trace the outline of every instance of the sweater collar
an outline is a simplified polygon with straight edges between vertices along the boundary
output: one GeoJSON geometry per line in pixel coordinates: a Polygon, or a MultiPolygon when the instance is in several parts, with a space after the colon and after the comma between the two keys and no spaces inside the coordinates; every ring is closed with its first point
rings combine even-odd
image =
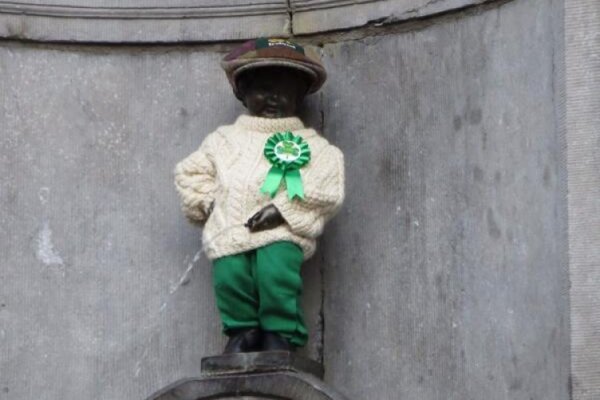
{"type": "Polygon", "coordinates": [[[235,125],[245,130],[263,133],[272,133],[280,131],[292,131],[306,128],[301,120],[301,119],[295,116],[282,118],[270,118],[247,115],[248,114],[241,114],[235,122],[235,125]]]}

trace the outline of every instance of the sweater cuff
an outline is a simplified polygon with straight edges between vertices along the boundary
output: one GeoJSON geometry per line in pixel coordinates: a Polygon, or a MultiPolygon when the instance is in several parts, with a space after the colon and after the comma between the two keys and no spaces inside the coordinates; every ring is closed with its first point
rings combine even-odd
{"type": "Polygon", "coordinates": [[[319,225],[318,216],[316,212],[306,208],[302,203],[302,200],[291,200],[287,198],[287,193],[283,191],[283,195],[279,195],[274,198],[272,202],[277,208],[282,216],[290,226],[292,231],[302,236],[311,237],[314,230],[319,231],[319,225]]]}

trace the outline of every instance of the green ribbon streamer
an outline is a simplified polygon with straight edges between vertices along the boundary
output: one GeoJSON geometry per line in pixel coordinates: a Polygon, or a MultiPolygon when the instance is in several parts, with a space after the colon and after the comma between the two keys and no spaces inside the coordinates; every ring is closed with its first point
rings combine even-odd
{"type": "Polygon", "coordinates": [[[285,173],[285,178],[287,189],[289,199],[293,199],[295,197],[302,199],[304,199],[304,195],[303,186],[299,170],[295,169],[293,170],[287,170],[285,173]]]}
{"type": "Polygon", "coordinates": [[[277,132],[266,141],[264,153],[266,157],[272,165],[271,169],[268,172],[264,182],[260,189],[261,193],[268,193],[273,198],[276,194],[283,180],[285,180],[289,199],[292,200],[296,197],[300,199],[304,199],[304,193],[301,175],[298,169],[310,161],[310,150],[307,143],[300,136],[296,136],[288,131],[283,133],[277,132]],[[277,158],[274,151],[276,144],[283,140],[288,140],[298,144],[301,150],[300,156],[295,161],[287,162],[277,158]]]}
{"type": "Polygon", "coordinates": [[[269,194],[272,199],[276,194],[283,180],[285,179],[289,200],[297,197],[304,200],[304,195],[303,186],[300,173],[297,169],[289,170],[285,170],[281,169],[274,165],[269,171],[263,184],[260,190],[261,192],[269,194]]]}
{"type": "Polygon", "coordinates": [[[282,180],[285,175],[285,171],[281,169],[274,165],[269,171],[262,186],[259,190],[263,193],[267,193],[273,198],[278,190],[282,180]]]}

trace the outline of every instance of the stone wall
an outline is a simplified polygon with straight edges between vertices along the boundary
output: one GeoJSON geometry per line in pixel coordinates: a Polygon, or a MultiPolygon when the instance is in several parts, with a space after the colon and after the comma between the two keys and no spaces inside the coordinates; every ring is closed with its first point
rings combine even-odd
{"type": "MultiPolygon", "coordinates": [[[[375,2],[370,9],[327,9],[318,1],[297,2],[282,18],[297,17],[283,32],[296,33],[339,28],[339,18],[355,15],[345,31],[296,37],[299,42],[317,47],[330,75],[321,93],[309,97],[303,119],[339,146],[346,153],[347,203],[327,228],[315,257],[305,265],[305,304],[312,336],[305,354],[325,362],[326,380],[352,399],[569,399],[569,320],[564,100],[562,0],[492,1],[479,6],[451,0],[439,2],[375,2]]],[[[64,44],[0,40],[0,220],[0,278],[0,400],[79,398],[110,400],[140,399],[177,379],[199,375],[201,356],[218,353],[223,345],[210,284],[210,267],[201,250],[198,230],[185,223],[171,179],[173,165],[196,148],[204,136],[220,125],[230,123],[244,110],[233,96],[217,61],[235,44],[227,42],[177,44],[182,32],[210,33],[197,25],[162,40],[140,33],[138,42],[173,41],[168,45],[117,45],[64,44]]],[[[26,13],[19,20],[38,29],[52,27],[34,23],[26,13]]],[[[3,13],[0,0],[0,16],[14,22],[15,14],[3,13]]],[[[188,40],[225,40],[219,35],[188,40]]],[[[265,22],[264,35],[278,32],[265,22]]],[[[106,30],[118,40],[123,32],[106,30]]]]}
{"type": "Polygon", "coordinates": [[[566,81],[567,105],[566,120],[568,135],[569,211],[569,231],[571,282],[572,351],[573,399],[594,400],[600,398],[600,208],[600,134],[600,3],[592,0],[580,1],[567,1],[565,6],[566,22],[566,81]]]}
{"type": "Polygon", "coordinates": [[[358,399],[369,399],[374,391],[382,399],[567,399],[569,375],[567,277],[565,220],[566,194],[561,182],[564,136],[559,129],[554,86],[555,26],[550,2],[517,1],[457,19],[442,19],[435,24],[396,35],[377,37],[325,46],[327,68],[338,83],[324,92],[324,130],[335,138],[347,156],[348,202],[329,232],[324,253],[325,287],[325,359],[329,381],[358,399]]]}

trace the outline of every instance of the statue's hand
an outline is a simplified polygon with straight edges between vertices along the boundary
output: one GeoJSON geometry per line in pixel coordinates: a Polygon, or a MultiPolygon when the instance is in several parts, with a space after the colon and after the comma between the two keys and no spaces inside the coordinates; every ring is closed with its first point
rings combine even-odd
{"type": "Polygon", "coordinates": [[[244,226],[248,227],[251,232],[255,232],[259,231],[272,229],[277,227],[285,222],[284,218],[282,216],[279,211],[274,205],[271,204],[266,206],[250,217],[244,226]]]}

